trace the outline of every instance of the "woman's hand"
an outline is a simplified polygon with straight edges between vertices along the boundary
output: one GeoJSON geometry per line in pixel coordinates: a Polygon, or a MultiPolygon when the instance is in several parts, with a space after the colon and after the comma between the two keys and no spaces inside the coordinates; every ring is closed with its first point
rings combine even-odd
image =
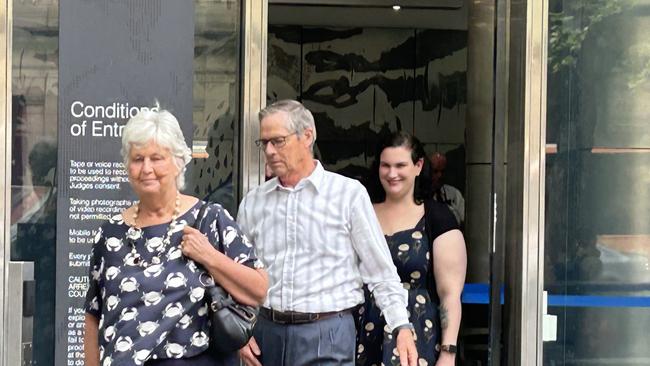
{"type": "Polygon", "coordinates": [[[436,366],[455,366],[455,354],[448,353],[443,351],[444,352],[440,352],[439,357],[435,365],[436,366]]]}
{"type": "Polygon", "coordinates": [[[205,235],[198,230],[189,226],[184,226],[181,244],[181,252],[187,257],[201,264],[205,267],[207,266],[207,261],[213,256],[222,256],[224,255],[214,248],[205,235]]]}
{"type": "Polygon", "coordinates": [[[218,284],[222,287],[234,298],[241,303],[248,305],[256,306],[260,304],[266,296],[266,292],[268,288],[268,276],[263,269],[253,269],[236,262],[215,248],[209,241],[205,235],[198,230],[187,225],[183,230],[183,235],[181,245],[181,252],[187,257],[202,265],[218,284]]]}

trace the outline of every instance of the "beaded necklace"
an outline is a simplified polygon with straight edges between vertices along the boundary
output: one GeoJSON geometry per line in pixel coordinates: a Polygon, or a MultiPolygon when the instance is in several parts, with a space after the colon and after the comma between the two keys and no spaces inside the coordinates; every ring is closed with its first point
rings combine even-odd
{"type": "Polygon", "coordinates": [[[157,246],[154,250],[156,254],[152,258],[150,263],[144,261],[142,257],[136,249],[136,240],[143,237],[142,229],[136,225],[139,212],[139,201],[135,204],[133,216],[133,226],[130,227],[127,232],[127,239],[131,246],[131,253],[130,253],[133,263],[143,268],[146,268],[151,265],[156,265],[162,262],[161,258],[165,250],[170,244],[173,231],[176,226],[178,217],[180,213],[180,194],[177,193],[175,201],[175,206],[170,223],[164,237],[162,239],[162,244],[157,246]]]}

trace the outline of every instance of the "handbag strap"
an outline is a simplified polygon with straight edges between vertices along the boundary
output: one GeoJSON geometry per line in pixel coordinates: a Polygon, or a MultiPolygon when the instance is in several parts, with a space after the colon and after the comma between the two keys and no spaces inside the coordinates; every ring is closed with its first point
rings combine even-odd
{"type": "MultiPolygon", "coordinates": [[[[203,203],[198,213],[195,221],[192,227],[200,231],[200,227],[204,218],[205,213],[209,205],[207,202],[203,202],[203,203]]],[[[225,254],[223,244],[223,239],[221,234],[221,230],[217,230],[219,235],[218,242],[218,248],[217,248],[220,252],[225,254]]],[[[211,286],[206,286],[206,290],[212,287],[217,287],[222,288],[215,283],[211,286]]],[[[209,274],[209,271],[201,265],[197,263],[198,266],[204,269],[205,272],[209,274]]]]}
{"type": "MultiPolygon", "coordinates": [[[[195,229],[201,231],[200,227],[204,218],[204,216],[208,206],[208,202],[203,202],[196,217],[195,221],[191,227],[195,229]]],[[[209,271],[202,265],[198,263],[196,263],[198,267],[202,268],[209,277],[209,271]]],[[[201,282],[205,287],[207,290],[215,285],[209,285],[201,281],[201,282]]]]}
{"type": "MultiPolygon", "coordinates": [[[[198,214],[197,215],[196,221],[194,223],[193,228],[194,228],[200,231],[200,226],[202,222],[203,217],[208,206],[208,202],[204,202],[201,207],[198,214]]],[[[223,240],[220,229],[218,232],[219,237],[218,244],[218,250],[223,253],[225,254],[223,244],[223,240]]]]}
{"type": "Polygon", "coordinates": [[[192,227],[200,231],[200,226],[202,222],[203,217],[208,206],[208,204],[207,202],[203,202],[199,211],[196,217],[196,219],[192,227]]]}

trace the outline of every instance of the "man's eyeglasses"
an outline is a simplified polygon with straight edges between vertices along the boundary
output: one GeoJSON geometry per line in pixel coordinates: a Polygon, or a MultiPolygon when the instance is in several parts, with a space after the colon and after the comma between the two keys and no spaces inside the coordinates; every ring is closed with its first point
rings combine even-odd
{"type": "Polygon", "coordinates": [[[276,148],[280,148],[286,145],[287,139],[291,136],[295,134],[295,132],[285,136],[280,136],[269,139],[261,139],[255,140],[255,142],[256,146],[262,150],[265,150],[268,143],[270,143],[276,148]]]}

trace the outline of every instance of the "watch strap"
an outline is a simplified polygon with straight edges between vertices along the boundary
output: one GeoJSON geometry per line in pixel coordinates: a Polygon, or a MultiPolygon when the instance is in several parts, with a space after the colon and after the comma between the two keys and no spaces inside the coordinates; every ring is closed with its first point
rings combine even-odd
{"type": "Polygon", "coordinates": [[[450,353],[452,354],[456,354],[457,352],[457,347],[456,345],[446,344],[444,345],[436,345],[436,349],[440,352],[440,351],[450,353]]]}

